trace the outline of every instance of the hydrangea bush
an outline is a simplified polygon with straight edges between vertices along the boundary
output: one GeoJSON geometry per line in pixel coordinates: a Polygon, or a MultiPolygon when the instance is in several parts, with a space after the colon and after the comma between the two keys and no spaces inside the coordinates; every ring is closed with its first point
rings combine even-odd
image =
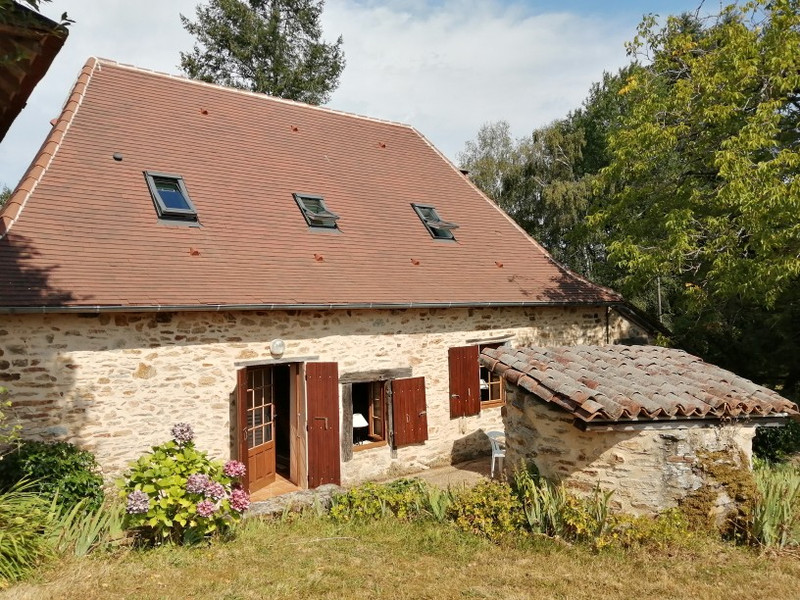
{"type": "Polygon", "coordinates": [[[245,475],[245,466],[240,462],[231,460],[224,464],[209,459],[206,453],[196,449],[193,440],[194,435],[190,424],[178,423],[172,429],[172,440],[154,447],[135,462],[119,483],[121,495],[126,501],[126,525],[137,532],[142,540],[156,544],[167,542],[182,543],[194,543],[213,535],[228,532],[238,523],[250,504],[249,497],[238,480],[245,475]]]}

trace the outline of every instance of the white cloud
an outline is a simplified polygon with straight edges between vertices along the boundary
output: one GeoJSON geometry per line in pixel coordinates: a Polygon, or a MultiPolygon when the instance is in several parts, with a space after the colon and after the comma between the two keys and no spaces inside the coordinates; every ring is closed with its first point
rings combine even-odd
{"type": "MultiPolygon", "coordinates": [[[[325,35],[329,41],[342,33],[347,63],[339,88],[333,95],[330,107],[412,124],[452,160],[484,122],[502,119],[509,121],[518,137],[578,106],[592,82],[598,80],[604,70],[614,70],[626,62],[622,42],[632,35],[639,14],[631,13],[626,19],[589,17],[567,12],[537,14],[524,4],[489,0],[412,0],[390,1],[328,0],[323,15],[325,35]]],[[[93,55],[167,72],[178,72],[179,52],[191,48],[192,38],[180,27],[179,12],[192,17],[197,0],[103,0],[58,0],[45,6],[46,13],[55,19],[65,10],[75,22],[65,46],[0,147],[0,183],[15,184],[47,134],[49,120],[56,116],[84,61],[93,55]]]]}

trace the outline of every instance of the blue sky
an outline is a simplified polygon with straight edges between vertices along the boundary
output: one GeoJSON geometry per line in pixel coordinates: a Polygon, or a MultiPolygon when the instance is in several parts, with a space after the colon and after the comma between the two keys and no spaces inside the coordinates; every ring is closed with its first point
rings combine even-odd
{"type": "MultiPolygon", "coordinates": [[[[653,12],[662,16],[696,10],[700,1],[568,0],[326,0],[322,26],[328,40],[343,35],[347,66],[328,106],[341,110],[414,125],[452,161],[485,122],[507,120],[518,138],[578,107],[593,82],[599,80],[604,70],[614,71],[628,62],[623,43],[632,38],[643,14],[653,12]]],[[[0,147],[0,184],[15,186],[49,131],[49,121],[57,115],[83,63],[93,55],[164,72],[178,73],[179,51],[190,49],[193,39],[180,27],[179,12],[192,17],[197,0],[54,0],[42,10],[56,20],[65,10],[74,21],[66,44],[0,147]]],[[[705,1],[704,12],[719,9],[719,0],[705,1]]]]}

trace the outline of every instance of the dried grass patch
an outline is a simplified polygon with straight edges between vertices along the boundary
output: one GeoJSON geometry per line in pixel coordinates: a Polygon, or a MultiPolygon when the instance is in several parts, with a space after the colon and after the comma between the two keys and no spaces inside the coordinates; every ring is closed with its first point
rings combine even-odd
{"type": "Polygon", "coordinates": [[[800,560],[790,555],[761,556],[747,550],[710,542],[705,548],[658,553],[610,551],[597,553],[544,539],[509,538],[498,546],[445,525],[428,523],[404,523],[388,519],[369,524],[336,525],[309,517],[290,523],[248,522],[236,540],[203,548],[165,548],[149,551],[128,551],[114,555],[65,560],[34,580],[0,593],[0,598],[28,599],[65,598],[84,600],[186,598],[218,598],[231,600],[315,598],[326,599],[357,598],[427,599],[501,598],[510,599],[670,599],[725,600],[794,597],[800,570],[800,560]]]}

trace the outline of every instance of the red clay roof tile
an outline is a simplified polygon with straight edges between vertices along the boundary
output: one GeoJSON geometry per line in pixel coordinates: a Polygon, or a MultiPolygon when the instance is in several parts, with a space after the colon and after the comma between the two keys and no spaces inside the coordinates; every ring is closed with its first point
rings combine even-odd
{"type": "Polygon", "coordinates": [[[589,304],[621,302],[619,295],[584,280],[559,265],[411,127],[156,73],[91,58],[83,69],[53,130],[0,216],[0,309],[46,307],[255,306],[261,307],[378,305],[589,304]],[[198,214],[200,228],[159,224],[143,171],[182,175],[198,214]],[[339,216],[338,231],[310,230],[291,193],[321,194],[328,208],[339,216]],[[456,242],[433,239],[411,207],[412,202],[434,205],[442,218],[457,223],[456,242]]]}
{"type": "Polygon", "coordinates": [[[797,405],[774,392],[680,350],[649,346],[609,346],[534,347],[511,350],[507,348],[485,348],[480,356],[481,364],[545,401],[557,404],[583,421],[614,421],[694,418],[761,417],[780,415],[800,416],[797,405]],[[595,386],[584,385],[588,376],[595,386]]]}

